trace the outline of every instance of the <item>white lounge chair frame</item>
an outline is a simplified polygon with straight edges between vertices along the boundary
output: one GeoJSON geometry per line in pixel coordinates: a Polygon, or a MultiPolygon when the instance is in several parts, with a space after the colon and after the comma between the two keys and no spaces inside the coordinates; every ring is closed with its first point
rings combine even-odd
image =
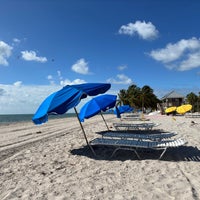
{"type": "Polygon", "coordinates": [[[187,118],[200,118],[200,113],[186,113],[185,116],[187,118]]]}
{"type": "Polygon", "coordinates": [[[142,159],[141,158],[139,155],[137,150],[140,148],[158,150],[162,150],[162,152],[160,156],[159,155],[159,159],[161,159],[165,153],[167,149],[167,148],[174,147],[178,147],[183,145],[186,144],[186,141],[181,138],[175,140],[159,141],[161,142],[155,141],[144,141],[138,140],[120,139],[102,138],[96,138],[90,142],[90,145],[94,145],[111,146],[116,148],[113,152],[111,156],[112,157],[119,149],[128,150],[135,151],[133,152],[137,155],[138,159],[142,159]]]}
{"type": "Polygon", "coordinates": [[[144,133],[141,134],[137,133],[134,134],[134,132],[129,133],[117,131],[103,131],[102,133],[100,132],[97,133],[102,135],[102,137],[118,138],[125,139],[129,139],[144,140],[161,141],[161,140],[168,139],[172,137],[177,135],[177,133],[175,132],[167,132],[155,134],[151,134],[150,132],[146,134],[144,133]]]}
{"type": "Polygon", "coordinates": [[[158,126],[161,124],[149,123],[134,123],[136,124],[130,123],[113,123],[113,127],[114,126],[116,130],[128,130],[126,131],[133,130],[150,130],[154,127],[158,126]]]}

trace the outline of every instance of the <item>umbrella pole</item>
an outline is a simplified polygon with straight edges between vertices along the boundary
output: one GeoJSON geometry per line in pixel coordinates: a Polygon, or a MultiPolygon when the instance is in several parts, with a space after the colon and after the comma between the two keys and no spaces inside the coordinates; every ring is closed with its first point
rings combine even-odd
{"type": "Polygon", "coordinates": [[[109,132],[109,128],[106,122],[104,117],[103,116],[102,112],[99,113],[101,114],[103,121],[104,121],[106,126],[109,132]]]}
{"type": "Polygon", "coordinates": [[[89,143],[87,139],[85,131],[79,118],[78,113],[75,107],[74,108],[75,112],[78,119],[80,125],[85,139],[87,144],[90,148],[93,154],[96,156],[96,154],[94,150],[90,144],[89,143]]]}

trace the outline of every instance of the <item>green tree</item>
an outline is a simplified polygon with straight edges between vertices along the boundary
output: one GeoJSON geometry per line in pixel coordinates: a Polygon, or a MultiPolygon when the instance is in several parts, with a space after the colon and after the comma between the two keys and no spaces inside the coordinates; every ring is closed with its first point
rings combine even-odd
{"type": "Polygon", "coordinates": [[[157,108],[157,104],[159,100],[157,98],[153,93],[153,89],[146,85],[142,87],[140,91],[140,101],[142,105],[141,105],[143,112],[145,108],[153,108],[153,109],[157,108]]]}
{"type": "Polygon", "coordinates": [[[200,110],[200,92],[198,93],[199,97],[198,95],[197,106],[197,112],[199,112],[200,110]]]}
{"type": "Polygon", "coordinates": [[[129,86],[127,90],[128,100],[129,104],[127,105],[130,105],[132,107],[139,107],[139,101],[138,96],[140,92],[140,88],[135,85],[130,85],[132,86],[129,86]]]}
{"type": "Polygon", "coordinates": [[[194,112],[198,109],[196,107],[198,100],[198,96],[194,93],[192,92],[190,93],[186,96],[187,100],[188,103],[192,105],[192,109],[194,112]]]}
{"type": "Polygon", "coordinates": [[[127,92],[125,89],[124,89],[120,90],[120,91],[118,95],[119,96],[119,100],[117,104],[120,105],[129,105],[128,97],[127,92]]]}
{"type": "Polygon", "coordinates": [[[157,103],[159,102],[158,98],[154,95],[153,90],[150,86],[146,85],[141,88],[140,88],[135,85],[130,85],[127,90],[124,89],[119,91],[121,92],[118,94],[121,104],[128,105],[129,105],[138,109],[138,108],[143,110],[141,111],[143,111],[148,108],[155,109],[157,108],[157,103]]]}

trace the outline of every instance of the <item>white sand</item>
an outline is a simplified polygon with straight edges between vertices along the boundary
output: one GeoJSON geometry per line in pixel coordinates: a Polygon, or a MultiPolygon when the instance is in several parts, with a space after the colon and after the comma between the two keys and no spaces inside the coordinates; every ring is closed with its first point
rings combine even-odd
{"type": "MultiPolygon", "coordinates": [[[[139,160],[133,152],[125,151],[118,151],[111,160],[110,156],[112,152],[110,148],[95,148],[98,157],[94,157],[87,146],[78,122],[77,118],[71,118],[52,120],[41,126],[36,126],[31,123],[19,123],[0,126],[0,200],[15,199],[32,200],[65,200],[99,200],[121,200],[128,199],[132,200],[141,199],[160,199],[164,200],[175,199],[180,200],[200,199],[200,168],[199,164],[200,158],[200,118],[186,118],[183,116],[170,116],[154,115],[149,117],[151,122],[161,123],[160,128],[166,131],[178,131],[178,137],[184,137],[188,142],[186,146],[176,149],[167,150],[161,161],[156,158],[160,155],[157,151],[142,153],[143,160],[139,160]],[[197,123],[191,126],[191,121],[195,121],[197,123]]],[[[95,132],[107,129],[100,115],[96,116],[83,123],[87,136],[89,141],[98,136],[95,132]]],[[[112,127],[112,123],[120,120],[111,115],[104,115],[109,126],[112,127]]]]}

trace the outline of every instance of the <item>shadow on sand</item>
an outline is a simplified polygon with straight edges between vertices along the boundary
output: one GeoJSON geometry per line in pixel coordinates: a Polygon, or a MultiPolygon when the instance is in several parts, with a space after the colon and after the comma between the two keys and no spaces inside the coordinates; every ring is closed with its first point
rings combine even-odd
{"type": "MultiPolygon", "coordinates": [[[[122,161],[129,160],[138,160],[138,158],[134,152],[133,151],[125,150],[120,150],[115,153],[113,157],[111,157],[112,154],[115,149],[111,147],[97,146],[94,147],[94,150],[97,156],[94,156],[88,146],[84,146],[84,147],[77,149],[75,149],[71,150],[71,154],[75,155],[84,156],[94,159],[99,160],[118,160],[122,161]]],[[[168,148],[163,157],[159,160],[164,161],[173,161],[171,162],[183,161],[187,162],[191,161],[196,162],[200,162],[200,151],[197,147],[187,146],[180,146],[182,147],[172,148],[168,148]]],[[[150,159],[153,160],[158,160],[159,157],[161,153],[161,151],[157,150],[146,149],[144,150],[138,150],[138,152],[142,160],[150,159]]]]}

